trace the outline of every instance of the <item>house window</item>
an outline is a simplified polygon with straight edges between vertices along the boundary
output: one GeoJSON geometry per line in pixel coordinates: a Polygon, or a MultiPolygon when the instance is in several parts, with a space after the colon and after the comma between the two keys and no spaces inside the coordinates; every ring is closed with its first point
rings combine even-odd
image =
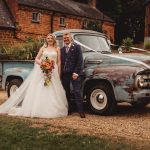
{"type": "Polygon", "coordinates": [[[36,23],[40,22],[40,13],[36,12],[33,12],[32,15],[32,22],[38,22],[36,23]]]}
{"type": "Polygon", "coordinates": [[[59,20],[59,25],[61,26],[65,26],[65,18],[64,17],[60,17],[59,20]]]}

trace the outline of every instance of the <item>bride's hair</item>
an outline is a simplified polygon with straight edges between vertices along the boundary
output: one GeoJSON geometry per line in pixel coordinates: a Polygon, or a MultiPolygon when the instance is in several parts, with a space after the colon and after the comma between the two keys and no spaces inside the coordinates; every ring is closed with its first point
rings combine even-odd
{"type": "MultiPolygon", "coordinates": [[[[49,33],[46,37],[47,38],[49,36],[51,36],[53,39],[53,45],[56,49],[57,47],[57,45],[56,38],[53,34],[49,33]]],[[[48,43],[46,39],[45,39],[44,47],[46,47],[44,48],[48,47],[48,43]]]]}

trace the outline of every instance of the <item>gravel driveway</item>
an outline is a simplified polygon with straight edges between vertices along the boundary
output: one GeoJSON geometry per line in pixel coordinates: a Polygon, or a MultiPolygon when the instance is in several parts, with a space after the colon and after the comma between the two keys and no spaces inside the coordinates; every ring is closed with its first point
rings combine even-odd
{"type": "MultiPolygon", "coordinates": [[[[103,136],[107,136],[115,138],[120,137],[129,141],[134,141],[132,142],[140,143],[139,142],[144,145],[147,144],[150,150],[150,105],[140,110],[135,109],[129,105],[127,104],[122,104],[117,107],[117,109],[115,115],[111,116],[101,116],[92,114],[87,111],[86,113],[86,117],[85,119],[81,119],[76,112],[74,113],[70,116],[64,118],[50,119],[28,119],[32,121],[32,126],[37,126],[48,125],[50,126],[49,130],[52,131],[61,131],[59,132],[70,130],[74,130],[80,134],[85,134],[92,135],[100,137],[103,136]]],[[[6,93],[2,92],[0,92],[0,102],[5,101],[3,100],[7,98],[6,93]]]]}

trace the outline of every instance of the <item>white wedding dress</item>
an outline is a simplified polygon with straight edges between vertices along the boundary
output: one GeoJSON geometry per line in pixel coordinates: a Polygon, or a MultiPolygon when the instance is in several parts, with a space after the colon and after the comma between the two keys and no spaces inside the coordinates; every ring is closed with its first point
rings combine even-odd
{"type": "MultiPolygon", "coordinates": [[[[62,86],[61,81],[59,77],[57,64],[55,63],[55,67],[52,72],[52,76],[51,80],[50,85],[46,86],[44,86],[44,80],[42,70],[41,70],[39,65],[35,63],[34,67],[32,71],[25,81],[23,83],[9,99],[4,103],[0,106],[0,113],[4,113],[9,115],[18,116],[32,117],[47,118],[53,118],[67,116],[68,114],[68,105],[64,90],[62,86]]],[[[45,57],[52,57],[55,61],[56,62],[57,60],[57,52],[53,49],[49,50],[45,49],[43,53],[42,58],[45,57]]]]}

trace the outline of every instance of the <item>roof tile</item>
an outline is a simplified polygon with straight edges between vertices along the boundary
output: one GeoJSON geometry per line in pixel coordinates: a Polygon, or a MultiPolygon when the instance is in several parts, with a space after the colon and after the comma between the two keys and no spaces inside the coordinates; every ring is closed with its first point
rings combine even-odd
{"type": "Polygon", "coordinates": [[[0,0],[0,27],[9,28],[15,28],[15,26],[13,20],[11,19],[12,17],[10,12],[9,11],[9,10],[6,5],[4,1],[2,0],[0,0]]]}
{"type": "MultiPolygon", "coordinates": [[[[99,20],[102,19],[103,19],[103,13],[96,8],[90,7],[89,5],[77,2],[70,0],[18,0],[18,3],[21,4],[28,6],[35,7],[42,9],[46,9],[46,10],[58,12],[66,14],[68,14],[72,15],[85,17],[99,20]]],[[[114,22],[113,20],[108,17],[107,16],[107,21],[114,22]]]]}

